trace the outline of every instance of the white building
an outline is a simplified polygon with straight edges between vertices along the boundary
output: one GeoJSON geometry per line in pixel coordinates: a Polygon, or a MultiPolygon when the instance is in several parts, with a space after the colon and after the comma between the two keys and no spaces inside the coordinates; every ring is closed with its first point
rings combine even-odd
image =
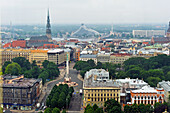
{"type": "Polygon", "coordinates": [[[97,81],[101,82],[99,81],[105,81],[109,80],[109,72],[104,70],[105,69],[91,69],[91,70],[86,72],[85,76],[85,80],[86,79],[90,77],[93,76],[92,81],[92,82],[97,81]]]}
{"type": "Polygon", "coordinates": [[[134,30],[132,31],[133,37],[147,37],[160,36],[165,36],[165,30],[134,30]]]}
{"type": "Polygon", "coordinates": [[[131,90],[131,104],[149,104],[153,105],[157,102],[162,103],[164,102],[164,92],[163,88],[159,88],[155,89],[149,86],[145,86],[140,89],[135,90],[131,90]]]}

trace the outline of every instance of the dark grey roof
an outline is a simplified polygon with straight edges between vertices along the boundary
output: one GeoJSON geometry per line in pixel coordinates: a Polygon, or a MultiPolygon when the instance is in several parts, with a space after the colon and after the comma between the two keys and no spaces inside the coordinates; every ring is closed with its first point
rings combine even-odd
{"type": "Polygon", "coordinates": [[[160,37],[158,38],[154,38],[154,41],[157,42],[170,42],[170,38],[168,37],[160,37]]]}
{"type": "Polygon", "coordinates": [[[97,56],[97,55],[85,54],[86,55],[83,54],[79,57],[82,58],[96,58],[97,56]]]}
{"type": "Polygon", "coordinates": [[[48,37],[46,36],[33,36],[29,39],[32,40],[48,40],[48,37]]]}
{"type": "Polygon", "coordinates": [[[27,46],[28,47],[39,47],[44,45],[45,44],[53,44],[53,42],[47,42],[49,41],[41,42],[32,42],[28,41],[27,46]]]}

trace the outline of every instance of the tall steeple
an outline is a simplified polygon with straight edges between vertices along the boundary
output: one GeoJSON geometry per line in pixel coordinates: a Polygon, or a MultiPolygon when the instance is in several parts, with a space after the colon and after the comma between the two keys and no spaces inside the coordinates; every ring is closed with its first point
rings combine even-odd
{"type": "Polygon", "coordinates": [[[169,27],[166,34],[167,35],[165,36],[170,38],[170,21],[169,23],[169,27]]]}
{"type": "Polygon", "coordinates": [[[48,37],[48,41],[52,41],[51,34],[51,27],[50,22],[49,9],[48,10],[47,15],[47,19],[46,32],[46,36],[48,37]]]}

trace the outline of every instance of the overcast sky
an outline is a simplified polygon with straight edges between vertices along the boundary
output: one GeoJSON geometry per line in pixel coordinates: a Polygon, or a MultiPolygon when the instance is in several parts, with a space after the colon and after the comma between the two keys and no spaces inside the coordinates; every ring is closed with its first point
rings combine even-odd
{"type": "Polygon", "coordinates": [[[91,24],[101,24],[108,23],[106,24],[128,23],[167,23],[170,19],[170,0],[0,0],[1,19],[1,23],[4,24],[9,24],[11,20],[13,24],[45,24],[46,22],[47,9],[50,8],[50,13],[51,23],[54,24],[78,24],[82,23],[91,24]]]}

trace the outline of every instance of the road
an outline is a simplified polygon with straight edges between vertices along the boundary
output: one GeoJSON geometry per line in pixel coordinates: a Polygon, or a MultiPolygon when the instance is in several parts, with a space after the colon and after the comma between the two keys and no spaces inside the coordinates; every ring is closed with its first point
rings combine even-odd
{"type": "MultiPolygon", "coordinates": [[[[79,83],[77,84],[79,85],[74,87],[74,92],[76,92],[74,93],[79,92],[80,88],[81,90],[83,86],[83,82],[77,78],[78,72],[77,70],[73,69],[74,63],[71,63],[69,69],[69,77],[71,77],[71,81],[74,82],[79,83]]],[[[45,94],[43,99],[41,103],[44,103],[42,102],[46,103],[46,100],[51,91],[55,84],[60,83],[58,82],[63,82],[64,80],[65,70],[63,70],[59,73],[61,73],[60,79],[57,79],[53,81],[52,82],[47,84],[43,91],[45,94]]],[[[71,100],[70,105],[68,110],[71,111],[80,111],[81,107],[82,100],[82,96],[79,95],[79,93],[77,94],[73,94],[73,96],[71,100]]]]}

